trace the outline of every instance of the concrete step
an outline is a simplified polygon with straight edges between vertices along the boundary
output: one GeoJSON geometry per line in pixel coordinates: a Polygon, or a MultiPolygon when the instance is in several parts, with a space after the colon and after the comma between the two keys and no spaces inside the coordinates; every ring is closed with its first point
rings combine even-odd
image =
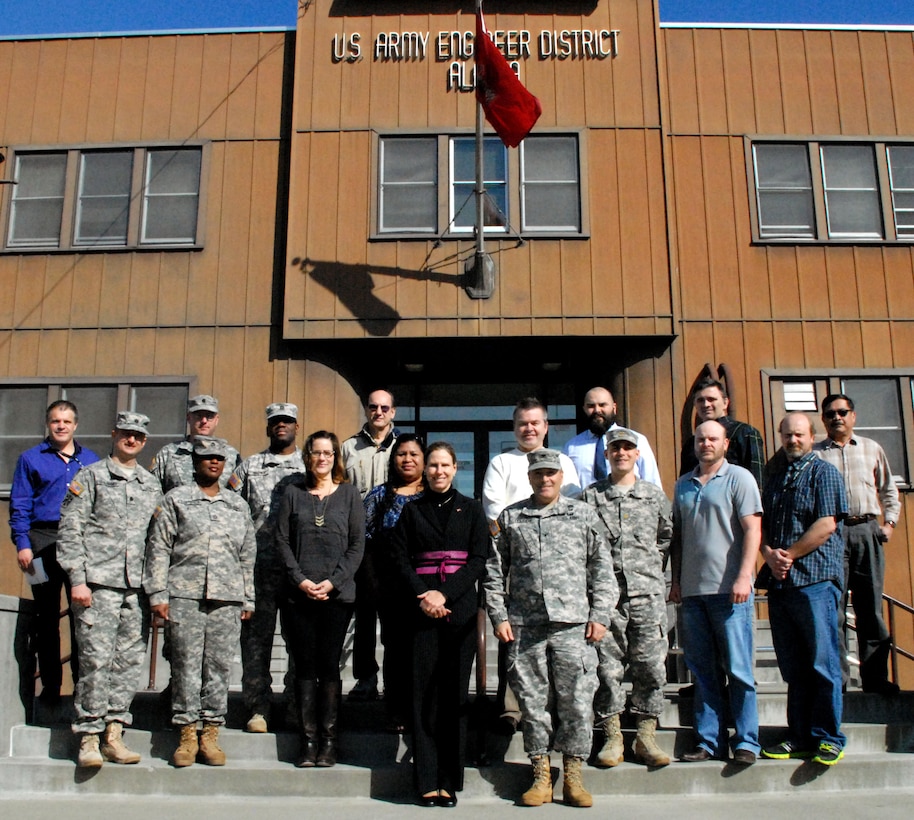
{"type": "MultiPolygon", "coordinates": [[[[291,764],[296,760],[299,750],[299,737],[293,732],[250,734],[237,730],[223,729],[220,734],[220,744],[229,760],[249,762],[258,765],[274,762],[291,764]]],[[[339,735],[339,761],[353,766],[370,767],[386,766],[410,758],[409,736],[387,732],[345,731],[339,735]]],[[[11,733],[11,755],[17,759],[56,760],[75,760],[79,744],[78,739],[66,727],[17,726],[11,733]]],[[[845,724],[843,730],[848,738],[847,753],[868,754],[884,752],[906,752],[914,747],[914,732],[911,725],[845,724]]],[[[153,731],[128,729],[124,738],[129,747],[143,756],[143,760],[158,759],[168,762],[177,742],[177,734],[171,730],[153,731]]],[[[485,737],[485,759],[492,761],[527,762],[521,732],[508,737],[492,734],[485,737]]],[[[691,727],[668,727],[657,730],[658,745],[675,758],[693,749],[695,741],[691,727]]],[[[761,728],[760,737],[763,746],[772,745],[784,738],[784,727],[766,726],[761,728]]],[[[627,759],[634,759],[631,753],[635,735],[634,728],[624,728],[627,759]]],[[[597,730],[594,734],[595,752],[602,745],[603,733],[597,730]]],[[[476,736],[471,733],[470,744],[476,744],[476,736]]]]}
{"type": "MultiPolygon", "coordinates": [[[[285,762],[235,759],[230,755],[226,766],[217,768],[200,765],[174,770],[163,757],[151,757],[134,766],[106,765],[95,771],[78,770],[70,759],[11,758],[0,759],[0,789],[5,797],[25,793],[67,795],[167,795],[174,798],[212,795],[256,799],[268,794],[272,797],[366,797],[408,800],[412,793],[412,768],[405,759],[373,767],[342,764],[327,770],[300,770],[285,762]]],[[[653,771],[629,761],[611,770],[586,769],[585,780],[588,789],[599,795],[721,795],[739,793],[780,793],[799,785],[812,790],[901,789],[909,786],[914,755],[882,752],[858,753],[849,751],[847,757],[832,769],[807,761],[761,761],[746,769],[722,762],[690,764],[676,763],[653,771]]],[[[515,799],[530,783],[530,766],[524,761],[511,761],[481,768],[467,767],[463,797],[515,799]]],[[[554,756],[555,775],[561,760],[554,756]]]]}

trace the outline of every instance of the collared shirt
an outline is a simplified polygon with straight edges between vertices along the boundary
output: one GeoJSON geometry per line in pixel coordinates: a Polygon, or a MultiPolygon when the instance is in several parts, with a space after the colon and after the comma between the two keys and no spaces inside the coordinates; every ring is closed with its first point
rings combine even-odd
{"type": "Polygon", "coordinates": [[[561,497],[547,507],[537,507],[531,498],[508,507],[498,518],[497,532],[493,536],[484,584],[487,611],[494,627],[508,619],[512,625],[542,625],[550,623],[584,623],[590,621],[608,626],[619,597],[619,591],[605,531],[594,508],[586,503],[561,497]]]}
{"type": "Polygon", "coordinates": [[[744,468],[725,461],[707,483],[701,484],[699,466],[676,482],[673,499],[674,543],[680,557],[680,583],[682,597],[730,593],[738,576],[742,561],[745,535],[742,519],[762,512],[760,493],[751,473],[744,468]]]}
{"type": "Polygon", "coordinates": [[[89,583],[119,589],[139,588],[142,583],[148,530],[152,516],[162,497],[159,481],[140,464],[128,470],[110,456],[82,470],[70,484],[62,506],[58,542],[58,562],[68,574],[72,585],[89,583]]]}
{"type": "MultiPolygon", "coordinates": [[[[163,446],[154,458],[150,470],[161,482],[162,492],[166,493],[177,487],[195,485],[192,451],[194,442],[186,438],[163,446]]],[[[237,450],[227,444],[225,466],[219,481],[220,487],[226,487],[233,472],[242,459],[237,450]]]]}
{"type": "Polygon", "coordinates": [[[614,567],[621,594],[630,597],[645,595],[665,595],[664,558],[668,552],[672,531],[672,516],[670,502],[661,489],[650,483],[639,479],[634,484],[623,487],[614,484],[608,478],[594,484],[584,492],[582,500],[594,507],[608,533],[614,567]]]}
{"type": "Polygon", "coordinates": [[[829,437],[814,444],[813,450],[818,457],[834,465],[843,476],[847,497],[849,516],[876,515],[883,514],[886,522],[897,523],[901,508],[898,491],[884,450],[875,440],[854,434],[844,447],[829,437]]]}
{"type": "MultiPolygon", "coordinates": [[[[735,420],[726,415],[717,419],[725,428],[729,443],[726,455],[727,462],[743,467],[752,474],[760,488],[763,483],[765,466],[764,445],[760,432],[754,427],[746,423],[735,420]]],[[[693,434],[684,444],[681,455],[680,476],[686,475],[698,465],[698,460],[695,454],[695,439],[693,434]]]]}
{"type": "MultiPolygon", "coordinates": [[[[512,504],[529,498],[532,493],[529,477],[529,463],[526,452],[514,447],[513,450],[493,456],[487,467],[484,477],[482,496],[483,507],[487,520],[495,521],[504,509],[512,504]]],[[[563,476],[562,495],[573,498],[580,496],[581,488],[575,466],[568,456],[560,454],[563,476]]]]}
{"type": "MultiPolygon", "coordinates": [[[[580,433],[566,443],[562,452],[569,457],[575,466],[581,488],[586,489],[596,481],[593,471],[595,453],[598,438],[605,450],[605,438],[596,435],[588,429],[580,433]]],[[[635,472],[637,477],[653,484],[662,489],[662,483],[655,457],[650,444],[644,435],[633,430],[638,438],[639,457],[636,463],[635,472]]],[[[618,423],[613,423],[607,431],[619,428],[618,423]]]]}
{"type": "Polygon", "coordinates": [[[768,590],[806,586],[823,581],[833,581],[842,587],[844,580],[844,546],[841,521],[847,514],[847,504],[843,479],[835,467],[810,452],[801,458],[782,466],[768,478],[763,495],[763,527],[767,536],[767,543],[773,548],[788,549],[820,518],[828,516],[837,518],[838,526],[826,542],[803,557],[795,559],[784,581],[770,581],[768,590]]]}
{"type": "Polygon", "coordinates": [[[151,605],[167,603],[171,597],[241,603],[244,610],[253,611],[255,597],[253,575],[256,545],[253,523],[247,503],[235,493],[222,487],[216,496],[208,496],[195,483],[169,491],[157,509],[148,539],[143,584],[151,605]]]}
{"type": "Polygon", "coordinates": [[[12,538],[18,551],[32,548],[29,538],[29,531],[35,522],[58,522],[62,503],[69,483],[81,468],[99,461],[99,456],[74,441],[74,453],[68,462],[64,460],[48,438],[22,453],[17,461],[10,494],[10,523],[12,538]]]}
{"type": "Polygon", "coordinates": [[[394,426],[379,444],[371,437],[367,422],[360,431],[343,442],[341,446],[341,453],[345,470],[349,481],[359,489],[362,500],[374,486],[386,483],[391,449],[401,431],[394,426]]]}

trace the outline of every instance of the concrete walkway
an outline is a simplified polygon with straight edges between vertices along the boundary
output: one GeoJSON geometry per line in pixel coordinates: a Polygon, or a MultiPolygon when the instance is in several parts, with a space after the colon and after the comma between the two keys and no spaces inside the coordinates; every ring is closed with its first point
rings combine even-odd
{"type": "MultiPolygon", "coordinates": [[[[587,817],[617,820],[652,820],[659,817],[680,820],[732,820],[750,815],[827,817],[831,820],[909,820],[914,812],[914,789],[872,792],[794,793],[789,795],[717,796],[661,798],[597,796],[593,810],[581,814],[569,812],[560,802],[535,810],[519,808],[507,802],[489,799],[466,799],[451,811],[438,809],[431,815],[457,819],[485,816],[486,820],[527,817],[552,818],[587,817]]],[[[0,799],[0,812],[6,817],[19,817],[31,820],[96,820],[101,816],[119,816],[139,820],[161,820],[165,818],[192,818],[196,820],[229,820],[267,816],[271,820],[301,820],[302,816],[327,816],[337,820],[393,820],[431,816],[429,811],[412,805],[360,798],[336,799],[321,798],[299,799],[266,797],[241,801],[216,798],[178,798],[145,796],[141,798],[78,796],[63,798],[33,795],[26,798],[0,799]]]]}

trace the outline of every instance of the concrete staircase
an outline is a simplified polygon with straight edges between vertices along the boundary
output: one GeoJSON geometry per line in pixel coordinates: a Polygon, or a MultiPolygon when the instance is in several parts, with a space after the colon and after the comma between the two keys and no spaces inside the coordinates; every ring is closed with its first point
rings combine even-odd
{"type": "MultiPolygon", "coordinates": [[[[16,725],[11,732],[9,757],[0,758],[0,795],[169,796],[237,798],[286,797],[411,800],[412,787],[410,738],[386,730],[383,703],[344,703],[341,723],[340,764],[328,770],[298,770],[292,765],[298,750],[297,736],[282,727],[281,680],[285,659],[280,649],[273,661],[278,702],[270,734],[252,735],[241,731],[246,719],[237,686],[231,695],[228,726],[220,736],[229,761],[223,769],[198,765],[177,771],[168,764],[177,740],[169,726],[168,706],[156,691],[140,692],[135,703],[136,725],[126,733],[127,743],[144,757],[138,766],[107,765],[89,773],[74,767],[77,743],[68,726],[70,703],[66,700],[54,710],[37,708],[35,725],[16,725]]],[[[914,692],[890,699],[853,690],[846,696],[844,727],[848,740],[845,759],[831,769],[804,761],[762,761],[746,769],[719,762],[690,764],[678,763],[652,771],[629,760],[612,770],[587,769],[584,782],[596,795],[723,795],[784,793],[798,789],[828,792],[910,789],[914,772],[914,692]]],[[[529,769],[519,733],[509,737],[494,731],[478,731],[496,726],[490,693],[473,704],[469,758],[463,797],[495,805],[514,800],[529,784],[529,769]]],[[[764,637],[765,623],[759,623],[759,705],[763,744],[777,742],[784,733],[785,702],[784,685],[772,674],[764,637]]],[[[670,685],[658,740],[674,756],[692,749],[691,701],[677,695],[680,684],[670,685]]],[[[495,649],[490,645],[487,660],[489,685],[495,686],[495,649]]],[[[160,690],[167,681],[167,664],[161,663],[155,683],[160,690]]],[[[631,748],[634,731],[632,722],[624,718],[627,748],[631,748]]],[[[345,670],[344,692],[352,686],[352,676],[345,670]]]]}

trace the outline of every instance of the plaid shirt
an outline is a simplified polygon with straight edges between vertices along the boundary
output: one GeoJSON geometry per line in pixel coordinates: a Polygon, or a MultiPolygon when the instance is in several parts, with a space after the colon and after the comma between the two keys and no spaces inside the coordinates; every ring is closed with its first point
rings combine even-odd
{"type": "Polygon", "coordinates": [[[879,515],[882,511],[886,522],[897,523],[901,509],[898,491],[884,450],[875,440],[855,435],[843,447],[830,438],[826,438],[814,445],[813,450],[818,457],[834,465],[843,476],[848,500],[848,514],[852,516],[879,515]]]}
{"type": "Polygon", "coordinates": [[[843,567],[844,545],[840,520],[848,514],[843,479],[837,469],[810,452],[798,460],[788,464],[769,476],[763,496],[763,527],[767,536],[767,543],[773,548],[788,549],[820,518],[833,515],[839,523],[835,531],[824,544],[801,558],[795,560],[784,581],[778,582],[771,580],[768,584],[768,590],[808,586],[819,582],[832,580],[843,587],[844,571],[843,567]]]}

